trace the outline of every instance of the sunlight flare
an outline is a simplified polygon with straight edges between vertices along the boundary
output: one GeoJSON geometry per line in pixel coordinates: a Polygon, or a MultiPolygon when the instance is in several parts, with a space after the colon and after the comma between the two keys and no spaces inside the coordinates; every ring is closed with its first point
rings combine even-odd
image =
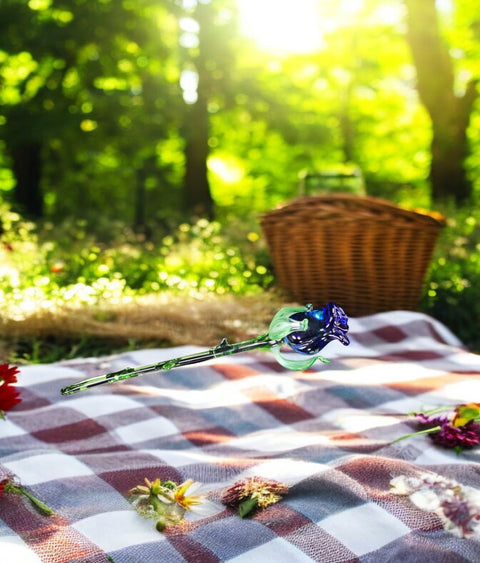
{"type": "Polygon", "coordinates": [[[255,41],[260,48],[269,51],[276,51],[290,53],[306,53],[318,50],[322,43],[322,39],[317,8],[318,2],[314,0],[300,0],[279,2],[275,0],[237,0],[242,32],[255,41]]]}
{"type": "MultiPolygon", "coordinates": [[[[397,5],[380,5],[374,9],[369,9],[364,0],[340,0],[336,2],[313,0],[285,0],[281,2],[277,0],[237,0],[241,30],[244,35],[252,39],[257,45],[262,50],[283,55],[294,54],[304,54],[316,52],[325,46],[324,39],[325,35],[343,27],[349,27],[362,20],[369,19],[386,24],[396,24],[402,19],[403,7],[401,3],[397,5]]],[[[441,5],[446,5],[452,0],[441,0],[441,5]]]]}

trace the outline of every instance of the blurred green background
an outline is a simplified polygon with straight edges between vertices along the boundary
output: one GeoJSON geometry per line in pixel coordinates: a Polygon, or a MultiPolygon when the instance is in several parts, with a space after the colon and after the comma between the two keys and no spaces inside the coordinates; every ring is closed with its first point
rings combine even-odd
{"type": "Polygon", "coordinates": [[[32,320],[47,312],[87,309],[101,322],[110,320],[106,309],[150,296],[199,300],[216,295],[268,299],[276,289],[271,262],[258,223],[259,214],[297,196],[308,173],[359,174],[358,192],[384,198],[407,208],[423,208],[441,212],[448,218],[428,275],[421,308],[449,326],[473,350],[480,351],[477,329],[480,310],[480,236],[477,206],[480,189],[480,116],[477,83],[480,72],[480,18],[476,1],[295,0],[282,2],[263,0],[2,0],[0,7],[0,291],[2,340],[10,344],[3,353],[9,359],[39,361],[103,352],[98,336],[81,327],[64,345],[53,330],[36,331],[32,320]]]}

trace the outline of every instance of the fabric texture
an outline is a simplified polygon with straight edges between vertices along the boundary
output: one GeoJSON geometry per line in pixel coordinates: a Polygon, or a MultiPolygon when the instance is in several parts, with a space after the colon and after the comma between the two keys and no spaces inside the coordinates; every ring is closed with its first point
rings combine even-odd
{"type": "Polygon", "coordinates": [[[446,405],[480,401],[480,357],[465,350],[455,336],[436,320],[418,313],[396,311],[350,320],[350,347],[331,342],[324,352],[331,364],[316,364],[305,372],[289,372],[277,364],[269,351],[246,353],[100,387],[69,396],[61,396],[60,389],[81,379],[130,366],[149,364],[201,350],[193,346],[139,351],[102,358],[81,359],[46,365],[21,366],[18,382],[23,401],[0,422],[0,478],[13,474],[23,486],[55,510],[55,516],[42,516],[17,494],[0,497],[0,561],[64,563],[73,562],[157,563],[161,561],[194,563],[270,561],[275,562],[459,562],[480,560],[480,541],[474,537],[459,538],[444,530],[440,517],[415,507],[407,498],[392,494],[389,483],[396,475],[416,475],[425,470],[453,479],[464,485],[480,488],[480,456],[477,448],[459,454],[435,445],[427,435],[392,443],[395,439],[416,429],[406,413],[446,405]],[[287,483],[291,489],[282,501],[242,520],[234,510],[219,504],[217,513],[159,534],[153,522],[138,515],[127,498],[128,490],[149,478],[181,482],[189,478],[202,483],[215,502],[224,489],[243,477],[261,476],[287,483]]]}

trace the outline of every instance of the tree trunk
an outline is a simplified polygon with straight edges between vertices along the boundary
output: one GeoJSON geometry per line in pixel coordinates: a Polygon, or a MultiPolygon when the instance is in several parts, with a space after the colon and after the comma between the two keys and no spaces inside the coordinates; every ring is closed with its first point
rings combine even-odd
{"type": "MultiPolygon", "coordinates": [[[[438,117],[433,123],[433,132],[431,144],[431,154],[430,177],[433,201],[443,201],[451,199],[460,204],[468,202],[472,194],[472,185],[467,175],[465,161],[469,153],[469,145],[466,132],[468,125],[463,122],[462,118],[458,116],[458,112],[450,111],[444,118],[438,117]]],[[[457,106],[461,106],[461,99],[458,99],[457,106]]]]}
{"type": "Polygon", "coordinates": [[[185,134],[185,153],[186,163],[184,183],[184,206],[187,211],[210,218],[213,216],[213,200],[211,196],[208,178],[207,161],[209,150],[208,142],[209,132],[209,119],[206,100],[200,93],[196,102],[190,106],[186,113],[185,134]]]}
{"type": "Polygon", "coordinates": [[[134,228],[135,232],[145,232],[146,224],[146,190],[145,183],[146,179],[145,168],[143,167],[136,171],[136,182],[134,194],[134,228]]]}
{"type": "Polygon", "coordinates": [[[348,84],[345,86],[345,90],[341,94],[342,97],[341,102],[341,110],[339,116],[339,123],[341,135],[341,142],[344,162],[349,164],[355,161],[355,138],[354,125],[350,113],[353,83],[351,79],[350,79],[348,84]]]}
{"type": "Polygon", "coordinates": [[[16,180],[16,185],[14,191],[14,200],[20,212],[32,219],[38,219],[43,217],[43,199],[40,187],[42,162],[41,161],[41,144],[33,142],[20,145],[10,152],[13,163],[12,167],[16,180]]]}
{"type": "Polygon", "coordinates": [[[212,81],[212,72],[209,68],[209,50],[211,38],[215,33],[213,5],[197,1],[193,17],[199,23],[198,44],[198,50],[191,59],[198,77],[197,94],[197,100],[188,106],[184,127],[186,144],[185,149],[186,166],[184,184],[184,200],[186,210],[212,218],[213,214],[213,204],[208,177],[207,161],[209,153],[209,138],[210,120],[208,110],[208,102],[213,88],[212,81]]]}
{"type": "Polygon", "coordinates": [[[432,123],[431,162],[430,169],[431,195],[433,201],[453,200],[457,203],[466,203],[472,195],[472,185],[467,175],[465,162],[470,150],[467,133],[473,105],[478,95],[475,81],[471,81],[462,96],[456,94],[453,64],[447,46],[440,35],[438,19],[434,0],[405,0],[408,24],[407,36],[417,73],[417,87],[420,98],[429,113],[432,123]]]}

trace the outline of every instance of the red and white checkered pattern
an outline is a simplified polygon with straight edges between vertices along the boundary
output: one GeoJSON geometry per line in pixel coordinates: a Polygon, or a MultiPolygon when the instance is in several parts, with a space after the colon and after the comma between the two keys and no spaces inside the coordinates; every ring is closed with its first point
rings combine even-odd
{"type": "Polygon", "coordinates": [[[0,498],[0,560],[4,562],[106,562],[108,556],[117,563],[169,561],[194,563],[270,561],[275,562],[449,562],[480,561],[480,542],[475,539],[459,539],[444,531],[439,518],[390,493],[388,484],[395,475],[415,473],[424,468],[480,489],[480,456],[477,449],[459,454],[436,447],[426,435],[392,444],[394,439],[413,430],[405,412],[480,400],[480,357],[467,352],[444,326],[420,313],[389,312],[350,321],[352,345],[329,344],[324,353],[332,360],[329,365],[318,364],[306,372],[289,372],[280,367],[268,351],[221,358],[207,363],[141,377],[62,398],[59,389],[81,379],[130,366],[149,364],[199,350],[192,347],[140,351],[116,356],[21,367],[19,383],[23,400],[0,424],[0,475],[11,474],[57,512],[53,517],[41,516],[19,498],[7,494],[0,498]],[[290,491],[283,501],[243,520],[221,504],[216,514],[162,534],[154,529],[153,521],[141,518],[125,497],[129,489],[147,479],[198,480],[215,496],[238,479],[256,474],[288,483],[290,491]]]}

